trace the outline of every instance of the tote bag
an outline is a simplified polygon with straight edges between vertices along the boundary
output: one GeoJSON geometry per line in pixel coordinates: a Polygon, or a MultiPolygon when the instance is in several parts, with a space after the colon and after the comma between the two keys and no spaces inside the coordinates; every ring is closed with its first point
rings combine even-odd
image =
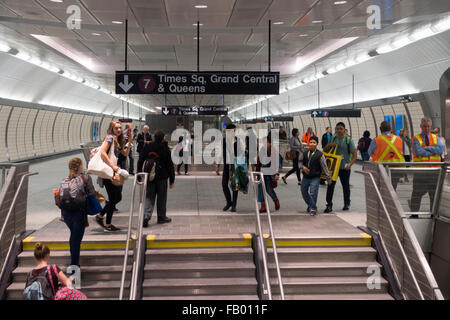
{"type": "MultiPolygon", "coordinates": [[[[114,172],[112,168],[102,160],[100,149],[92,158],[89,162],[88,167],[87,174],[93,174],[105,179],[112,179],[114,172]]],[[[109,152],[108,156],[114,165],[117,165],[117,158],[114,153],[114,142],[112,142],[109,152]]],[[[106,143],[106,138],[105,140],[103,143],[106,143]]]]}

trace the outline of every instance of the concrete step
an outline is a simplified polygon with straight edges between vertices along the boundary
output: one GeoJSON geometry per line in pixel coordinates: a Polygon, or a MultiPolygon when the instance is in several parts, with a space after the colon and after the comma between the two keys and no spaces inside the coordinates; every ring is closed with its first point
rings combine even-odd
{"type": "MultiPolygon", "coordinates": [[[[281,262],[280,266],[282,278],[287,277],[313,277],[354,276],[366,276],[368,275],[367,271],[369,267],[376,267],[382,269],[382,267],[379,263],[367,261],[368,262],[302,262],[281,262]]],[[[269,263],[269,273],[272,278],[277,276],[275,263],[269,263]]]]}
{"type": "MultiPolygon", "coordinates": [[[[80,290],[86,295],[88,299],[93,298],[107,298],[118,299],[120,291],[120,281],[84,281],[80,290]]],[[[6,296],[7,300],[22,300],[22,295],[25,287],[25,283],[17,282],[19,283],[14,282],[8,287],[6,296]]],[[[128,288],[130,286],[130,282],[126,280],[125,283],[125,288],[128,288]]],[[[129,291],[127,289],[123,292],[128,295],[129,291]]]]}
{"type": "MultiPolygon", "coordinates": [[[[102,280],[121,280],[122,272],[122,266],[82,266],[81,273],[81,282],[87,281],[102,280]]],[[[26,267],[17,267],[13,272],[13,282],[23,282],[25,286],[25,284],[28,273],[30,272],[32,268],[26,267]]],[[[131,264],[127,267],[126,280],[131,276],[131,264]]],[[[58,265],[67,275],[66,270],[67,266],[58,265]]]]}
{"type": "MultiPolygon", "coordinates": [[[[82,269],[85,266],[103,266],[122,265],[124,257],[124,250],[97,250],[99,251],[91,250],[82,250],[80,254],[80,264],[82,269]]],[[[63,266],[70,265],[70,251],[55,251],[57,250],[51,252],[50,260],[49,263],[63,266]]],[[[29,267],[30,270],[36,266],[36,261],[34,257],[34,253],[30,251],[23,251],[18,257],[18,266],[23,267],[29,267]]],[[[129,256],[129,265],[131,262],[133,253],[131,249],[128,254],[129,256]]]]}
{"type": "MultiPolygon", "coordinates": [[[[387,293],[388,283],[384,278],[380,279],[380,289],[369,289],[367,283],[368,277],[286,277],[282,278],[283,286],[285,294],[337,294],[341,293],[343,294],[350,293],[348,294],[371,293],[387,293]]],[[[279,288],[277,278],[271,278],[272,292],[275,293],[279,293],[279,288]]]]}
{"type": "Polygon", "coordinates": [[[146,264],[157,262],[159,263],[170,262],[205,261],[236,261],[249,262],[253,263],[253,253],[252,248],[246,248],[235,247],[231,248],[215,248],[173,249],[155,249],[146,251],[146,264]]]}
{"type": "Polygon", "coordinates": [[[257,282],[255,278],[213,278],[181,279],[145,279],[143,285],[143,296],[147,297],[164,296],[183,296],[206,295],[257,295],[257,282]]]}
{"type": "Polygon", "coordinates": [[[195,262],[188,261],[184,262],[165,262],[167,263],[152,262],[146,265],[144,271],[144,276],[146,279],[157,278],[161,279],[178,278],[216,278],[220,277],[224,278],[241,277],[254,277],[255,273],[255,266],[251,263],[239,261],[211,261],[195,262]]]}
{"type": "Polygon", "coordinates": [[[189,296],[157,296],[143,297],[143,300],[259,300],[259,297],[256,295],[202,295],[193,295],[189,296]]]}
{"type": "MultiPolygon", "coordinates": [[[[361,262],[363,261],[368,262],[375,261],[376,255],[376,250],[370,247],[296,247],[282,247],[277,248],[278,258],[280,262],[328,262],[332,263],[337,262],[352,262],[357,261],[361,262]]],[[[273,253],[273,249],[268,247],[268,262],[274,262],[273,253]]]]}
{"type": "MultiPolygon", "coordinates": [[[[335,294],[307,294],[299,295],[285,294],[285,300],[395,300],[392,296],[386,293],[372,294],[363,293],[355,294],[350,294],[339,293],[335,294]]],[[[273,300],[279,300],[282,298],[278,295],[273,295],[273,300]]]]}

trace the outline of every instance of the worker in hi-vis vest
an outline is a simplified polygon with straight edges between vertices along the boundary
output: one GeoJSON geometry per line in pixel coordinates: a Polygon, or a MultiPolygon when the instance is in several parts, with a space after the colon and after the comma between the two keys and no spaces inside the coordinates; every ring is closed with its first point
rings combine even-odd
{"type": "MultiPolygon", "coordinates": [[[[405,162],[402,152],[402,146],[403,142],[401,138],[393,134],[392,135],[390,123],[386,121],[382,121],[380,125],[380,129],[381,135],[373,139],[370,145],[368,150],[368,154],[372,157],[372,162],[405,162]]],[[[398,182],[401,176],[401,175],[392,172],[391,177],[392,185],[395,191],[396,190],[398,182]]]]}
{"type": "MultiPolygon", "coordinates": [[[[413,162],[441,162],[441,156],[444,148],[442,143],[435,134],[431,133],[432,120],[428,118],[422,118],[420,126],[422,132],[412,138],[412,144],[413,162]]],[[[411,198],[408,202],[412,212],[416,212],[420,211],[421,200],[423,195],[427,192],[429,194],[430,204],[430,211],[431,213],[439,175],[439,171],[430,171],[428,172],[414,173],[413,188],[411,198]]]]}

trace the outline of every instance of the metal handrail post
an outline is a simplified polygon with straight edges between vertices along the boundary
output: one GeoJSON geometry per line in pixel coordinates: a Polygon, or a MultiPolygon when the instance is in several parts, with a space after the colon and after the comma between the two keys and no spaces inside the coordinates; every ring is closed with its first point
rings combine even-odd
{"type": "Polygon", "coordinates": [[[138,173],[137,175],[143,176],[143,181],[137,181],[141,188],[140,193],[139,209],[138,218],[138,228],[137,226],[138,231],[136,241],[137,258],[134,264],[132,276],[132,290],[130,290],[130,300],[135,300],[137,291],[138,271],[139,265],[140,267],[142,245],[141,243],[142,239],[143,225],[144,207],[146,196],[146,189],[147,183],[148,173],[138,173]]]}
{"type": "Polygon", "coordinates": [[[128,228],[126,240],[126,245],[123,264],[121,279],[119,298],[119,301],[123,299],[124,284],[125,282],[126,270],[128,259],[129,244],[131,236],[131,232],[132,222],[134,207],[134,200],[135,192],[137,181],[137,175],[139,174],[135,174],[132,188],[131,201],[131,206],[129,215],[128,228]]]}
{"type": "Polygon", "coordinates": [[[13,199],[11,203],[10,207],[3,224],[2,228],[0,232],[0,242],[2,238],[6,227],[9,221],[9,219],[14,208],[20,191],[22,187],[24,179],[27,177],[39,174],[38,172],[33,172],[35,173],[27,173],[23,175],[22,176],[18,187],[16,191],[13,199]]]}
{"type": "Polygon", "coordinates": [[[284,290],[281,277],[281,272],[279,264],[277,251],[276,244],[276,240],[274,236],[272,224],[271,220],[269,204],[268,203],[268,199],[265,187],[264,174],[260,172],[261,178],[261,187],[263,190],[263,194],[265,202],[267,213],[267,214],[269,225],[270,236],[272,240],[272,247],[273,247],[275,263],[276,267],[279,286],[280,290],[281,300],[284,300],[284,290]]]}
{"type": "Polygon", "coordinates": [[[260,213],[257,200],[258,194],[257,187],[254,187],[261,183],[261,179],[258,183],[253,175],[257,175],[259,173],[251,171],[250,174],[252,182],[252,186],[255,194],[255,202],[256,210],[257,226],[256,224],[257,229],[256,231],[259,236],[260,246],[263,250],[262,254],[264,271],[265,280],[266,284],[266,288],[269,300],[272,300],[271,286],[270,282],[270,278],[268,268],[267,257],[265,248],[266,248],[264,241],[264,235],[262,231],[261,219],[260,218],[260,213]]]}
{"type": "Polygon", "coordinates": [[[377,194],[379,200],[381,204],[386,217],[392,231],[393,231],[395,239],[400,249],[402,255],[407,267],[408,271],[412,277],[415,286],[420,296],[421,300],[425,300],[419,285],[410,264],[402,245],[399,239],[396,231],[393,224],[388,212],[380,191],[371,172],[367,172],[356,170],[355,172],[369,176],[377,194]]]}

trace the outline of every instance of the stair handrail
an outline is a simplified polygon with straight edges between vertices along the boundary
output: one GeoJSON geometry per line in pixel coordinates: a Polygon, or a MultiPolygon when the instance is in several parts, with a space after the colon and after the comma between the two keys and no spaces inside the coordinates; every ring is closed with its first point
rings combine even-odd
{"type": "Polygon", "coordinates": [[[255,195],[256,218],[257,228],[256,232],[259,237],[259,239],[262,250],[262,255],[264,268],[264,272],[267,291],[268,296],[270,301],[272,300],[272,296],[270,278],[268,269],[267,254],[265,249],[264,240],[264,235],[262,231],[262,228],[259,208],[258,203],[258,191],[256,185],[261,185],[261,187],[266,207],[270,235],[272,242],[273,251],[277,274],[278,279],[278,283],[280,290],[281,300],[285,299],[284,295],[284,291],[278,257],[274,234],[271,219],[270,212],[265,185],[264,179],[264,175],[262,172],[258,172],[250,171],[250,174],[253,188],[255,195]],[[255,179],[255,176],[259,176],[259,180],[255,179]]]}
{"type": "Polygon", "coordinates": [[[22,175],[19,184],[18,188],[17,188],[7,214],[5,220],[4,220],[2,228],[0,232],[0,243],[5,231],[7,225],[11,216],[12,212],[14,208],[18,197],[23,185],[24,179],[30,176],[31,176],[39,174],[38,172],[35,172],[31,173],[27,173],[22,175]]]}
{"type": "Polygon", "coordinates": [[[394,226],[387,210],[387,208],[380,191],[371,172],[357,170],[354,172],[361,174],[369,176],[369,177],[376,192],[379,201],[382,206],[383,210],[393,234],[401,252],[402,257],[406,264],[408,272],[411,276],[414,282],[414,286],[419,294],[421,300],[425,300],[417,280],[404,250],[394,226]]]}
{"type": "Polygon", "coordinates": [[[119,300],[123,299],[124,288],[125,284],[126,270],[128,263],[128,254],[130,245],[134,208],[134,203],[137,185],[141,186],[140,193],[138,220],[138,233],[135,240],[135,249],[137,248],[136,256],[133,256],[132,273],[130,285],[130,294],[129,299],[134,300],[136,299],[138,271],[138,267],[140,263],[142,246],[141,246],[140,242],[142,238],[143,226],[143,221],[144,207],[146,195],[146,190],[148,177],[148,173],[139,172],[135,174],[132,188],[130,214],[129,215],[128,228],[126,240],[126,245],[122,270],[122,273],[120,287],[119,300]]]}

